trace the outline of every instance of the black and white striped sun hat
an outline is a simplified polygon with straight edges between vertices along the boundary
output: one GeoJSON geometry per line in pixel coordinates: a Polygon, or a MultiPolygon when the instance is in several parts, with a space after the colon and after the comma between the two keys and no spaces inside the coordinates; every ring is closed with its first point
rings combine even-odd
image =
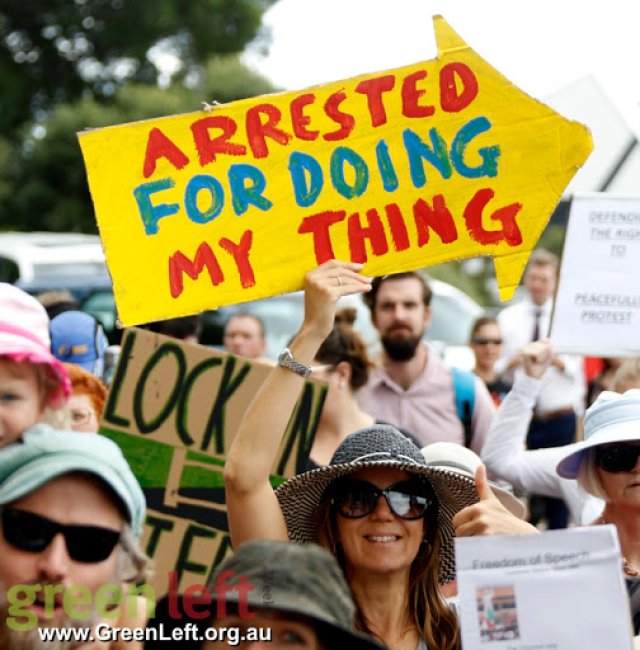
{"type": "Polygon", "coordinates": [[[445,583],[455,578],[455,559],[453,543],[454,532],[451,520],[459,510],[478,501],[474,479],[447,468],[428,466],[418,447],[392,425],[375,425],[350,434],[338,447],[329,465],[294,476],[277,488],[276,493],[285,517],[291,542],[317,542],[316,525],[316,512],[327,487],[338,478],[368,467],[393,467],[427,479],[433,487],[439,502],[438,526],[441,544],[440,571],[440,582],[445,583]]]}

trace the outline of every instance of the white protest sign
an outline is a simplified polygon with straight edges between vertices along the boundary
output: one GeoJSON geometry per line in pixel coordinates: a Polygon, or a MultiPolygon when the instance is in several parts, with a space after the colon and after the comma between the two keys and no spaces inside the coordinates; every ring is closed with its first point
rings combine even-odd
{"type": "Polygon", "coordinates": [[[459,603],[463,650],[502,648],[512,650],[601,650],[605,649],[628,650],[632,649],[632,626],[617,534],[613,525],[547,531],[539,535],[470,537],[455,539],[459,603]]]}
{"type": "Polygon", "coordinates": [[[640,337],[638,333],[640,325],[640,197],[632,198],[617,197],[606,194],[587,194],[574,198],[571,205],[553,317],[550,332],[550,338],[556,351],[601,356],[632,356],[640,353],[640,337]]]}

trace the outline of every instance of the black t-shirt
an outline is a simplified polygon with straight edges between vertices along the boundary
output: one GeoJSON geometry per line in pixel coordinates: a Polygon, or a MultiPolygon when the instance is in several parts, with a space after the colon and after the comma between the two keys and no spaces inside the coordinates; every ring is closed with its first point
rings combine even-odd
{"type": "Polygon", "coordinates": [[[510,391],[512,387],[510,383],[506,382],[501,378],[497,378],[494,382],[486,383],[487,388],[496,406],[499,406],[508,392],[510,391]]]}

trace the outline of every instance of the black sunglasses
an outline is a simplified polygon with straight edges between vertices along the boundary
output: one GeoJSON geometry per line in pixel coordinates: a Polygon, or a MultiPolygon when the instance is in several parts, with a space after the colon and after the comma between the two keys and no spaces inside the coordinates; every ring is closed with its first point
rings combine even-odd
{"type": "Polygon", "coordinates": [[[472,337],[472,343],[479,345],[489,345],[487,344],[501,345],[504,341],[500,338],[492,338],[476,337],[472,337]]]}
{"type": "Polygon", "coordinates": [[[337,513],[346,518],[361,518],[370,514],[376,509],[379,497],[384,496],[392,513],[401,519],[414,520],[424,517],[432,501],[426,487],[411,481],[399,482],[381,490],[367,481],[340,481],[332,490],[331,502],[337,513]]]}
{"type": "Polygon", "coordinates": [[[98,563],[107,559],[120,539],[121,533],[113,529],[88,525],[63,525],[42,516],[15,508],[3,508],[1,514],[3,535],[8,544],[20,550],[35,553],[45,550],[57,534],[61,533],[64,537],[69,556],[75,561],[85,563],[98,563]]]}
{"type": "Polygon", "coordinates": [[[596,465],[605,471],[613,473],[626,472],[631,472],[636,465],[638,457],[640,454],[640,445],[622,444],[617,445],[603,446],[596,447],[595,456],[595,461],[596,465]]]}

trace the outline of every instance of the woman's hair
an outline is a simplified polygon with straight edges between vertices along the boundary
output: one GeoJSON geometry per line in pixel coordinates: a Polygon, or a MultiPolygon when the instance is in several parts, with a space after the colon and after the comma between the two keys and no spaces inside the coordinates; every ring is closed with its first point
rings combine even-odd
{"type": "Polygon", "coordinates": [[[328,364],[334,367],[343,362],[347,362],[351,368],[351,377],[350,384],[352,389],[356,390],[366,384],[368,380],[369,372],[373,365],[369,357],[366,343],[353,327],[357,313],[354,308],[344,308],[336,313],[334,326],[328,337],[324,340],[315,356],[316,360],[324,364],[328,364]]]}
{"type": "Polygon", "coordinates": [[[595,460],[596,448],[587,449],[582,458],[576,479],[580,487],[588,493],[596,497],[606,501],[608,498],[597,473],[595,460]]]}
{"type": "Polygon", "coordinates": [[[482,315],[476,319],[472,325],[470,333],[470,339],[472,339],[477,333],[480,328],[486,325],[499,325],[498,320],[494,316],[488,315],[482,315]]]}
{"type": "Polygon", "coordinates": [[[202,333],[202,318],[199,313],[195,315],[165,319],[144,324],[141,327],[150,331],[183,340],[192,337],[199,340],[202,333]]]}
{"type": "Polygon", "coordinates": [[[107,394],[107,388],[96,376],[76,364],[68,363],[64,363],[65,367],[72,385],[72,394],[84,394],[88,396],[91,401],[97,420],[101,418],[105,403],[107,394]]]}
{"type": "MultiPolygon", "coordinates": [[[[411,566],[408,586],[409,600],[408,605],[414,621],[428,648],[438,648],[438,650],[456,650],[461,646],[457,616],[444,600],[439,591],[439,562],[441,547],[440,537],[438,533],[438,515],[439,507],[428,509],[425,518],[426,533],[425,540],[411,566]]],[[[344,553],[336,538],[335,525],[335,513],[332,507],[330,495],[335,481],[326,489],[316,514],[316,528],[318,532],[318,543],[330,551],[336,558],[344,572],[346,567],[344,553]]],[[[373,635],[358,606],[356,625],[358,629],[373,635]]],[[[420,479],[429,486],[429,490],[434,491],[426,479],[420,479]]],[[[439,504],[433,492],[434,504],[439,504]]]]}

